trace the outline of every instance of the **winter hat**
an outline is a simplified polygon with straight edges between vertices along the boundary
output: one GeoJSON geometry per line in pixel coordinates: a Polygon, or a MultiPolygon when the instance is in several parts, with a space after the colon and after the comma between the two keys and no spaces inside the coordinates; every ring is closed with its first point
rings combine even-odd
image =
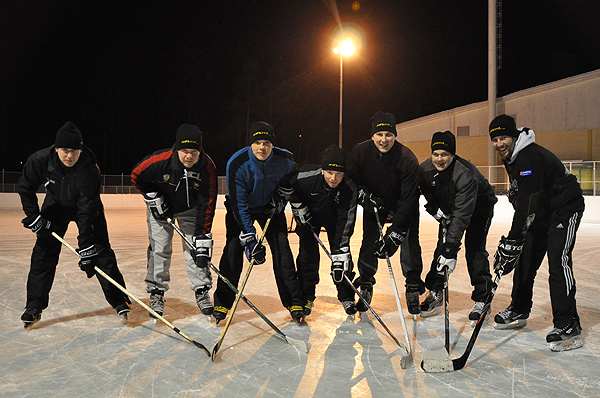
{"type": "Polygon", "coordinates": [[[489,126],[490,140],[498,136],[504,135],[512,137],[519,137],[519,131],[517,130],[515,120],[511,117],[504,114],[500,115],[493,119],[489,126]]]}
{"type": "Polygon", "coordinates": [[[322,162],[322,170],[333,170],[342,172],[346,172],[346,154],[344,149],[340,148],[336,145],[330,145],[326,150],[322,162]]]}
{"type": "Polygon", "coordinates": [[[182,124],[177,130],[176,135],[175,150],[188,149],[193,149],[201,151],[202,145],[202,132],[197,126],[193,125],[186,124],[182,124]]]}
{"type": "Polygon", "coordinates": [[[456,143],[455,136],[449,131],[444,132],[437,132],[433,134],[431,142],[431,151],[440,150],[445,150],[455,156],[456,150],[456,143]]]}
{"type": "Polygon", "coordinates": [[[396,124],[396,120],[393,114],[389,113],[384,113],[379,110],[372,118],[372,122],[371,135],[381,131],[387,131],[392,132],[397,137],[396,124]]]}
{"type": "Polygon", "coordinates": [[[275,135],[274,134],[274,130],[272,126],[268,123],[264,122],[254,122],[251,126],[249,131],[248,144],[250,145],[254,142],[258,140],[267,140],[274,144],[275,135]]]}
{"type": "Polygon", "coordinates": [[[83,142],[82,135],[80,131],[72,122],[68,121],[58,130],[56,135],[55,144],[54,144],[56,148],[61,148],[82,149],[83,142]]]}

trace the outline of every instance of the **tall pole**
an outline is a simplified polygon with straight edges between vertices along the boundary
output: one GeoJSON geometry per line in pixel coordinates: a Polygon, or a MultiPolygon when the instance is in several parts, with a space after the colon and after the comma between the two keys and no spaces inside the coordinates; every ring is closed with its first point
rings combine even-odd
{"type": "Polygon", "coordinates": [[[338,146],[342,149],[342,141],[343,133],[342,120],[343,98],[343,56],[341,50],[340,52],[340,85],[339,108],[339,142],[338,146]]]}
{"type": "MultiPolygon", "coordinates": [[[[497,28],[497,8],[496,0],[488,0],[488,124],[495,118],[496,114],[497,79],[497,28]]],[[[488,166],[494,166],[496,162],[496,158],[495,151],[492,146],[488,143],[488,166]]]]}

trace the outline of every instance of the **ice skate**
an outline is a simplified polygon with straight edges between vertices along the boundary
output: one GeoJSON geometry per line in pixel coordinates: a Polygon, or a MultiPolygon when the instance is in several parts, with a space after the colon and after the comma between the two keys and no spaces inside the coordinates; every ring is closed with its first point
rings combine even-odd
{"type": "Polygon", "coordinates": [[[301,306],[289,306],[288,309],[292,318],[297,324],[301,324],[305,317],[304,308],[301,306]]]}
{"type": "Polygon", "coordinates": [[[195,295],[196,302],[203,315],[209,316],[213,313],[214,309],[210,299],[209,293],[210,287],[203,287],[205,288],[200,288],[196,290],[195,295]]]}
{"type": "Polygon", "coordinates": [[[313,306],[314,306],[314,300],[307,300],[304,306],[304,308],[303,310],[305,315],[307,316],[311,314],[313,306]]]}
{"type": "MultiPolygon", "coordinates": [[[[373,294],[373,284],[371,283],[363,283],[360,287],[360,293],[361,295],[370,306],[372,300],[373,294]]],[[[361,312],[365,312],[368,311],[368,307],[364,304],[362,300],[358,299],[356,306],[357,311],[361,312]]]]}
{"type": "Polygon", "coordinates": [[[513,311],[513,307],[511,303],[505,310],[500,312],[496,315],[494,319],[495,321],[494,328],[499,329],[514,329],[523,327],[527,325],[527,318],[529,317],[529,313],[523,314],[513,311]]]}
{"type": "MultiPolygon", "coordinates": [[[[164,311],[164,305],[165,301],[164,296],[164,292],[159,290],[153,290],[150,295],[150,308],[159,315],[162,316],[164,311]]],[[[148,313],[152,318],[156,318],[152,313],[148,313]]]]}
{"type": "Polygon", "coordinates": [[[126,320],[128,319],[128,314],[130,311],[130,307],[129,303],[125,302],[115,307],[115,310],[117,314],[126,320]]]}
{"type": "Polygon", "coordinates": [[[229,309],[225,307],[219,306],[215,306],[212,315],[215,319],[216,324],[218,325],[220,321],[224,320],[226,317],[229,309]]]}
{"type": "Polygon", "coordinates": [[[581,331],[582,331],[578,317],[575,316],[568,325],[563,328],[559,329],[555,327],[549,333],[545,339],[549,343],[549,347],[551,351],[559,352],[573,350],[583,346],[583,342],[581,338],[581,331]]]}
{"type": "Polygon", "coordinates": [[[352,301],[348,300],[347,301],[343,301],[341,302],[347,315],[349,315],[353,316],[356,314],[357,310],[356,304],[352,301]]]}
{"type": "Polygon", "coordinates": [[[26,329],[31,327],[38,322],[41,318],[41,316],[42,310],[38,308],[26,308],[24,313],[22,314],[21,319],[23,322],[26,329]]]}
{"type": "Polygon", "coordinates": [[[441,307],[443,302],[442,291],[440,290],[434,291],[430,290],[424,300],[420,306],[421,313],[420,314],[422,318],[433,316],[441,313],[441,307]]]}
{"type": "MultiPolygon", "coordinates": [[[[469,319],[471,322],[471,327],[475,327],[478,321],[481,317],[484,307],[485,303],[483,302],[475,302],[474,307],[473,305],[472,309],[469,314],[469,319]]],[[[490,322],[490,319],[491,307],[489,307],[484,319],[483,324],[486,324],[490,322]]]]}
{"type": "Polygon", "coordinates": [[[413,320],[416,320],[421,311],[419,301],[420,296],[419,287],[416,285],[408,285],[406,288],[406,300],[409,313],[413,315],[413,320]]]}

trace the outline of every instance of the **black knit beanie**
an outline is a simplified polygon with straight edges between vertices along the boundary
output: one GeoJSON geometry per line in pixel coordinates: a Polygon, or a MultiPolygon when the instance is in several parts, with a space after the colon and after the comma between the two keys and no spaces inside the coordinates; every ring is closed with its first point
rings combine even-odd
{"type": "Polygon", "coordinates": [[[437,132],[433,134],[431,142],[431,151],[440,150],[444,150],[454,155],[455,155],[456,151],[456,142],[455,137],[449,130],[444,132],[437,132]]]}
{"type": "Polygon", "coordinates": [[[258,122],[254,122],[251,126],[249,132],[248,141],[248,145],[250,145],[254,142],[258,140],[268,140],[274,145],[275,136],[273,127],[268,123],[260,121],[258,122]]]}
{"type": "Polygon", "coordinates": [[[516,127],[515,119],[505,114],[502,115],[500,115],[493,119],[489,126],[490,139],[503,135],[517,138],[520,134],[516,127]]]}
{"type": "Polygon", "coordinates": [[[340,148],[336,145],[330,145],[326,150],[322,162],[322,170],[331,170],[345,172],[346,170],[346,154],[344,149],[340,148]]]}
{"type": "Polygon", "coordinates": [[[201,151],[202,145],[202,132],[197,126],[193,125],[186,124],[182,124],[177,130],[176,135],[175,150],[188,149],[193,149],[201,151]]]}
{"type": "Polygon", "coordinates": [[[397,137],[396,124],[396,120],[393,114],[389,113],[384,113],[379,110],[372,118],[372,122],[371,135],[381,131],[387,131],[392,132],[397,137]]]}
{"type": "Polygon", "coordinates": [[[80,131],[72,122],[68,121],[57,131],[56,135],[55,144],[54,144],[56,148],[60,148],[83,149],[83,142],[82,135],[80,131]]]}

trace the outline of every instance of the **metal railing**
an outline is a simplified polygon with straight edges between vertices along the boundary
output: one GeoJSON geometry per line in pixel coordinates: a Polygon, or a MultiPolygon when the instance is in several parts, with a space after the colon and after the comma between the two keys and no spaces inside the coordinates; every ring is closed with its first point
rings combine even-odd
{"type": "MultiPolygon", "coordinates": [[[[576,176],[585,195],[590,196],[600,196],[600,161],[568,161],[563,163],[568,170],[576,176]]],[[[122,174],[120,175],[102,175],[101,188],[101,194],[134,194],[139,192],[132,183],[129,174],[122,174]]],[[[509,186],[508,178],[504,166],[500,165],[498,166],[478,166],[479,171],[489,180],[497,195],[505,194],[509,186]]],[[[17,192],[18,181],[22,172],[15,172],[0,170],[0,192],[17,192]]],[[[226,184],[225,177],[218,177],[218,194],[226,194],[226,184]]],[[[38,192],[45,192],[42,186],[38,192]]]]}

